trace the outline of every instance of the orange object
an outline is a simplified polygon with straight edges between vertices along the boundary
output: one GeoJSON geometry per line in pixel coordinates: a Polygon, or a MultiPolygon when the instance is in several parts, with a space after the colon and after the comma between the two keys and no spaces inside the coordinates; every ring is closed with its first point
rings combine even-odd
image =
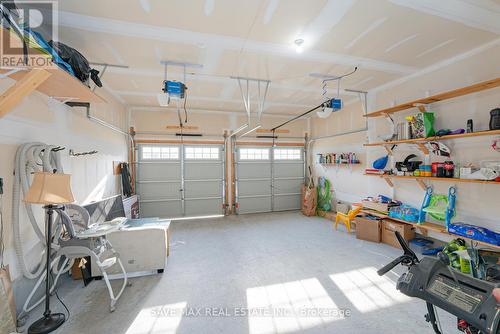
{"type": "Polygon", "coordinates": [[[337,213],[336,218],[335,225],[335,229],[337,229],[339,221],[345,224],[348,232],[349,234],[351,230],[351,221],[359,214],[362,209],[362,207],[361,206],[357,206],[352,209],[346,214],[344,214],[340,212],[337,213]]]}

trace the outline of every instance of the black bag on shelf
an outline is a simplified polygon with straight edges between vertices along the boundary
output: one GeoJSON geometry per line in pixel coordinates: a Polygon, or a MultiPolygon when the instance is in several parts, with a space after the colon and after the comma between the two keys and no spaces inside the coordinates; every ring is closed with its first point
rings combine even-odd
{"type": "Polygon", "coordinates": [[[51,47],[55,50],[60,57],[70,65],[73,70],[76,77],[85,84],[89,87],[89,76],[98,87],[102,87],[102,83],[98,76],[99,71],[91,68],[87,59],[79,52],[75,49],[65,44],[60,42],[50,41],[49,43],[51,47]]]}

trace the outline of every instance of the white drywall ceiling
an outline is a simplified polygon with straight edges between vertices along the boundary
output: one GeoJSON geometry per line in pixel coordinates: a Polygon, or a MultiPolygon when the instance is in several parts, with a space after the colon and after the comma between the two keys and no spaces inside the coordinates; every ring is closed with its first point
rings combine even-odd
{"type": "MultiPolygon", "coordinates": [[[[129,69],[108,69],[103,80],[110,90],[130,107],[157,107],[155,95],[160,92],[163,78],[163,68],[159,63],[160,59],[204,64],[202,69],[187,77],[189,92],[188,108],[213,109],[224,111],[242,111],[243,107],[235,81],[229,76],[246,76],[272,80],[266,113],[294,114],[321,103],[321,80],[309,77],[312,72],[336,75],[348,72],[358,65],[359,70],[352,76],[342,81],[341,88],[369,90],[417,73],[493,42],[500,37],[500,3],[490,0],[287,0],[105,0],[65,0],[60,3],[60,40],[78,49],[92,61],[130,65],[129,69]],[[304,52],[296,54],[293,41],[298,38],[304,38],[304,52]]],[[[169,72],[175,80],[183,79],[179,69],[170,68],[169,72]]],[[[348,103],[357,97],[342,90],[342,96],[348,103]]],[[[336,86],[330,85],[331,96],[336,86]]]]}

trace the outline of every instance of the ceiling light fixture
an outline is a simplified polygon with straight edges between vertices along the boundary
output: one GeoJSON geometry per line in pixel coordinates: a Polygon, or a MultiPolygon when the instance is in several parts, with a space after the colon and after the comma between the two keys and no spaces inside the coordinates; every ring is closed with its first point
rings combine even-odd
{"type": "Polygon", "coordinates": [[[294,40],[295,47],[295,51],[298,53],[302,53],[304,49],[303,45],[304,41],[304,39],[299,39],[301,38],[294,40]]]}

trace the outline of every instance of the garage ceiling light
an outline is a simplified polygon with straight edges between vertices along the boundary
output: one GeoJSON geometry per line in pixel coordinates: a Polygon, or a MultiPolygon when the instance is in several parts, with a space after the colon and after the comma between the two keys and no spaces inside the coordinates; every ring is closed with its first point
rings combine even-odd
{"type": "Polygon", "coordinates": [[[295,47],[295,51],[298,53],[302,53],[304,49],[303,45],[304,41],[304,39],[297,39],[294,41],[295,47]]]}

